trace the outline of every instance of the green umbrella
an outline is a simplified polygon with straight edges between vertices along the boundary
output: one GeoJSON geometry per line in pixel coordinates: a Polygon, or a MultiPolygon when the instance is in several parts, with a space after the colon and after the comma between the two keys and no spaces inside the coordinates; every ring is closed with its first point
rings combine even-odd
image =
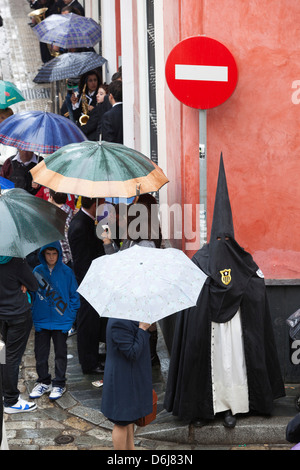
{"type": "Polygon", "coordinates": [[[47,157],[30,171],[35,182],[59,192],[91,197],[120,197],[129,198],[138,194],[155,192],[169,181],[160,167],[144,155],[121,144],[106,142],[83,141],[83,142],[66,145],[47,157]]]}
{"type": "Polygon", "coordinates": [[[23,258],[32,252],[46,244],[63,239],[67,214],[56,206],[40,198],[34,196],[22,189],[14,188],[0,195],[0,256],[7,256],[23,258]]]}
{"type": "Polygon", "coordinates": [[[8,81],[0,80],[0,109],[4,109],[12,105],[21,101],[25,101],[25,99],[22,95],[21,91],[12,83],[8,81]]]}

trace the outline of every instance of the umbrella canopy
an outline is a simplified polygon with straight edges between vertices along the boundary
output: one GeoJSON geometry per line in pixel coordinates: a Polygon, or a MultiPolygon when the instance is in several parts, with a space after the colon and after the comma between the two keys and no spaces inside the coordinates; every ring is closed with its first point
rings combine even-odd
{"type": "Polygon", "coordinates": [[[92,47],[100,41],[101,37],[101,27],[91,18],[78,15],[73,13],[70,13],[65,15],[57,14],[52,14],[33,28],[33,30],[37,36],[40,42],[56,45],[65,49],[88,47],[92,47]]]}
{"type": "Polygon", "coordinates": [[[138,194],[153,192],[160,188],[169,181],[161,169],[147,157],[140,153],[123,145],[103,141],[99,142],[86,141],[78,144],[69,144],[46,158],[31,170],[33,181],[56,191],[90,197],[120,197],[129,198],[138,194]]]}
{"type": "Polygon", "coordinates": [[[202,287],[207,277],[182,251],[172,248],[163,249],[143,247],[136,245],[131,248],[111,255],[102,256],[94,260],[79,287],[78,291],[95,309],[103,317],[119,318],[146,322],[150,324],[178,311],[195,306],[202,287]]]}
{"type": "Polygon", "coordinates": [[[63,116],[58,115],[54,113],[39,111],[25,111],[12,115],[0,124],[0,142],[6,145],[12,146],[22,150],[26,150],[45,154],[49,154],[54,152],[58,149],[72,142],[81,142],[87,139],[81,130],[71,121],[63,116]]]}
{"type": "Polygon", "coordinates": [[[15,186],[15,184],[11,181],[1,176],[0,177],[0,192],[1,194],[1,190],[5,190],[14,188],[15,186]]]}
{"type": "Polygon", "coordinates": [[[22,189],[16,188],[6,192],[0,196],[0,255],[24,258],[30,253],[48,243],[63,239],[67,214],[56,206],[40,198],[34,196],[22,189]]]}
{"type": "Polygon", "coordinates": [[[36,76],[33,81],[37,83],[44,83],[56,81],[72,77],[73,78],[77,78],[86,72],[102,66],[106,62],[106,59],[94,52],[80,52],[76,53],[65,53],[45,63],[36,76]]]}
{"type": "Polygon", "coordinates": [[[8,81],[0,80],[0,109],[4,109],[16,103],[23,101],[25,101],[25,99],[22,95],[21,91],[12,83],[8,81]]]}

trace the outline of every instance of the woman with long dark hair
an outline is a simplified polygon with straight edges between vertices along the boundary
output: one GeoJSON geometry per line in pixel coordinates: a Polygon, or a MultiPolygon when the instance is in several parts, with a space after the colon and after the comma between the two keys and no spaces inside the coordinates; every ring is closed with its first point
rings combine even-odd
{"type": "Polygon", "coordinates": [[[77,96],[74,92],[71,97],[72,109],[74,121],[80,124],[79,122],[82,115],[85,114],[89,115],[97,104],[97,92],[101,84],[101,79],[100,75],[97,70],[91,70],[81,76],[79,83],[79,93],[77,96]]]}

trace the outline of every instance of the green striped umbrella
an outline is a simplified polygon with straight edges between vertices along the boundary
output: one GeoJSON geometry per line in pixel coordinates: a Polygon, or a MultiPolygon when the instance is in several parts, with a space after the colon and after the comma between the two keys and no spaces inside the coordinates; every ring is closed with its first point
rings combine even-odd
{"type": "Polygon", "coordinates": [[[0,80],[0,109],[4,109],[12,105],[21,101],[25,101],[25,99],[22,94],[21,92],[12,82],[8,81],[0,80]]]}
{"type": "Polygon", "coordinates": [[[89,197],[121,197],[128,198],[144,193],[155,192],[169,181],[161,169],[152,161],[144,155],[132,149],[120,144],[105,142],[83,141],[83,142],[66,145],[47,157],[31,170],[33,180],[38,183],[55,191],[89,197]]]}

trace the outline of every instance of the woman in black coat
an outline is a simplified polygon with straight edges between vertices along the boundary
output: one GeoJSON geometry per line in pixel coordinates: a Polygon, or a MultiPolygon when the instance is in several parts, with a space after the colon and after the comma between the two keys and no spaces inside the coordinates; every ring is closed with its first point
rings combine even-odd
{"type": "Polygon", "coordinates": [[[97,104],[91,112],[88,120],[86,124],[79,127],[86,136],[88,140],[93,141],[99,141],[102,133],[102,118],[103,114],[111,108],[111,105],[108,99],[107,90],[107,86],[103,84],[99,88],[96,96],[97,104]]]}
{"type": "Polygon", "coordinates": [[[114,423],[112,438],[115,450],[134,450],[134,423],[137,419],[145,416],[152,412],[153,407],[152,400],[152,373],[148,330],[149,324],[141,322],[110,318],[107,325],[106,336],[107,354],[105,368],[101,410],[106,417],[114,423]]]}

